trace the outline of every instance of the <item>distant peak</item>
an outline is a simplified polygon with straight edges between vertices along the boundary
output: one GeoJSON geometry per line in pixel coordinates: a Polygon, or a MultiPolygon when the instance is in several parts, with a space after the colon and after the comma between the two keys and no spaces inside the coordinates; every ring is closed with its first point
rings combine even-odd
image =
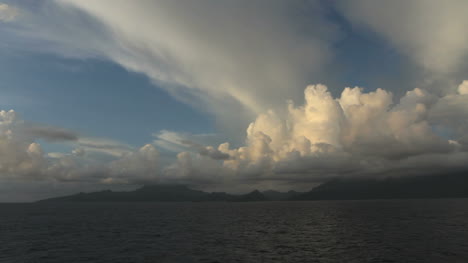
{"type": "Polygon", "coordinates": [[[181,189],[179,190],[185,189],[189,189],[188,186],[180,184],[154,184],[150,185],[144,185],[138,189],[137,189],[138,191],[143,190],[150,190],[167,189],[181,189]]]}

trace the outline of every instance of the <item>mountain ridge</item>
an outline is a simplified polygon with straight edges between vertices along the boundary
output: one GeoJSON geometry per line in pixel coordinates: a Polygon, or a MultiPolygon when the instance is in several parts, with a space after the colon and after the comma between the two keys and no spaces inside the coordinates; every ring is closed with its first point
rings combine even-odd
{"type": "Polygon", "coordinates": [[[468,197],[468,177],[464,172],[459,174],[445,175],[415,176],[408,176],[377,178],[335,178],[316,187],[310,191],[297,196],[292,200],[355,200],[378,199],[406,199],[419,198],[423,199],[432,198],[464,198],[468,197]]]}
{"type": "Polygon", "coordinates": [[[255,190],[246,194],[236,195],[223,192],[208,192],[192,189],[185,185],[164,184],[162,185],[145,185],[133,191],[117,191],[105,190],[96,192],[84,193],[83,192],[76,194],[67,196],[57,197],[40,200],[37,202],[97,202],[101,201],[108,202],[142,202],[146,201],[179,202],[193,202],[216,201],[239,202],[262,201],[269,201],[260,191],[255,190]]]}
{"type": "Polygon", "coordinates": [[[209,201],[242,202],[265,201],[291,201],[314,200],[347,200],[425,198],[468,198],[468,176],[463,173],[448,175],[417,176],[376,178],[335,178],[320,185],[307,192],[298,192],[294,191],[282,192],[271,190],[261,191],[255,190],[245,194],[231,194],[223,192],[208,192],[192,189],[185,185],[145,185],[133,191],[122,192],[106,190],[45,199],[37,202],[155,202],[204,202],[209,201]]]}

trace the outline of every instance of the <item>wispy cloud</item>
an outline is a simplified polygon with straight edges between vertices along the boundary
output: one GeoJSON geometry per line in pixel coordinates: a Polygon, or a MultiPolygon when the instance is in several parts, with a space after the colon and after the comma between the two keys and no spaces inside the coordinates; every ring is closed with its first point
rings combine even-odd
{"type": "Polygon", "coordinates": [[[67,1],[45,1],[41,7],[29,13],[25,22],[21,23],[18,35],[26,39],[21,43],[28,43],[27,38],[46,43],[40,46],[62,55],[73,57],[80,56],[105,58],[121,65],[129,70],[142,73],[180,100],[217,116],[217,120],[234,134],[257,114],[282,103],[283,99],[300,99],[302,88],[322,70],[322,65],[332,57],[331,44],[337,37],[337,28],[326,20],[319,1],[286,3],[282,1],[221,1],[214,3],[210,1],[144,1],[137,4],[119,0],[109,1],[67,1]],[[308,15],[296,16],[296,10],[307,10],[308,15]]]}
{"type": "Polygon", "coordinates": [[[80,149],[86,151],[103,153],[111,155],[117,157],[123,156],[123,155],[133,151],[134,147],[124,143],[113,140],[103,138],[81,137],[76,143],[80,149]]]}
{"type": "Polygon", "coordinates": [[[33,124],[28,124],[23,126],[22,131],[26,134],[35,138],[39,138],[48,141],[52,142],[65,141],[78,141],[78,134],[72,131],[61,128],[49,126],[33,124]]]}
{"type": "Polygon", "coordinates": [[[399,50],[433,73],[450,73],[457,70],[460,65],[466,58],[468,50],[468,35],[466,31],[468,24],[468,18],[465,13],[468,8],[468,2],[463,0],[442,1],[434,0],[416,0],[408,1],[400,0],[383,2],[368,0],[359,0],[357,1],[338,1],[338,6],[345,16],[358,26],[364,26],[381,35],[399,50]]]}

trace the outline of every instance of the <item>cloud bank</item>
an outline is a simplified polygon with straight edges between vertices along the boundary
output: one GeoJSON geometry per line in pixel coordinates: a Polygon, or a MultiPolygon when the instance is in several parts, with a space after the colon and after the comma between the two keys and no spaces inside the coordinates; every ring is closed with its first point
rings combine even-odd
{"type": "Polygon", "coordinates": [[[100,140],[81,137],[76,133],[60,128],[29,123],[20,119],[14,110],[4,111],[3,109],[0,113],[0,179],[5,180],[35,181],[42,180],[64,182],[125,183],[145,180],[149,178],[154,181],[159,171],[158,161],[159,157],[158,152],[153,145],[148,144],[138,149],[128,148],[122,149],[123,145],[107,140],[100,140]],[[42,139],[53,143],[62,142],[70,143],[76,147],[69,153],[45,152],[38,141],[42,139]],[[99,160],[91,152],[99,152],[113,156],[112,161],[99,160]]]}
{"type": "Polygon", "coordinates": [[[44,126],[35,127],[20,120],[14,111],[0,111],[0,171],[3,177],[64,181],[82,181],[109,184],[134,184],[152,182],[174,182],[191,184],[201,187],[228,187],[234,185],[261,185],[265,183],[292,184],[304,182],[320,182],[335,176],[387,176],[420,175],[468,170],[468,166],[465,161],[468,156],[468,103],[467,80],[455,88],[456,92],[440,97],[418,88],[409,91],[396,103],[391,92],[380,89],[366,93],[363,88],[345,88],[338,98],[334,98],[324,84],[310,85],[304,90],[304,105],[295,105],[291,100],[285,104],[284,115],[271,110],[259,114],[246,130],[245,145],[234,149],[227,142],[215,147],[195,141],[212,135],[192,136],[166,131],[155,134],[156,140],[138,149],[124,148],[121,144],[83,138],[76,134],[62,129],[44,126]],[[78,147],[69,153],[44,153],[38,139],[68,140],[78,147]],[[161,165],[159,152],[156,147],[178,152],[176,160],[168,165],[161,165]],[[87,157],[90,151],[100,151],[114,157],[109,162],[87,157]]]}
{"type": "Polygon", "coordinates": [[[213,180],[220,173],[233,180],[319,181],[335,176],[379,176],[420,175],[468,169],[463,159],[467,157],[466,147],[468,96],[465,92],[465,81],[458,88],[458,92],[443,97],[439,97],[417,88],[406,93],[398,103],[394,103],[391,92],[380,89],[365,93],[362,88],[345,88],[339,98],[333,98],[325,85],[312,85],[307,87],[304,93],[305,99],[304,105],[296,106],[290,101],[287,105],[287,116],[282,117],[272,110],[259,115],[248,127],[245,146],[231,149],[229,143],[220,144],[216,150],[230,156],[222,162],[213,162],[202,154],[195,155],[187,153],[179,153],[177,165],[171,168],[171,172],[180,176],[192,177],[212,175],[213,180]]]}

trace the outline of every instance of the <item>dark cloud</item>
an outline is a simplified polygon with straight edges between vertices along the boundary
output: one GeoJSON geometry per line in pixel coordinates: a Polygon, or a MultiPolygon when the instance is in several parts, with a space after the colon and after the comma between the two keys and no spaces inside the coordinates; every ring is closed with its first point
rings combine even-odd
{"type": "Polygon", "coordinates": [[[56,127],[30,124],[26,124],[22,129],[24,133],[35,138],[39,138],[48,141],[52,142],[65,141],[77,141],[79,137],[78,134],[72,131],[56,127]]]}

